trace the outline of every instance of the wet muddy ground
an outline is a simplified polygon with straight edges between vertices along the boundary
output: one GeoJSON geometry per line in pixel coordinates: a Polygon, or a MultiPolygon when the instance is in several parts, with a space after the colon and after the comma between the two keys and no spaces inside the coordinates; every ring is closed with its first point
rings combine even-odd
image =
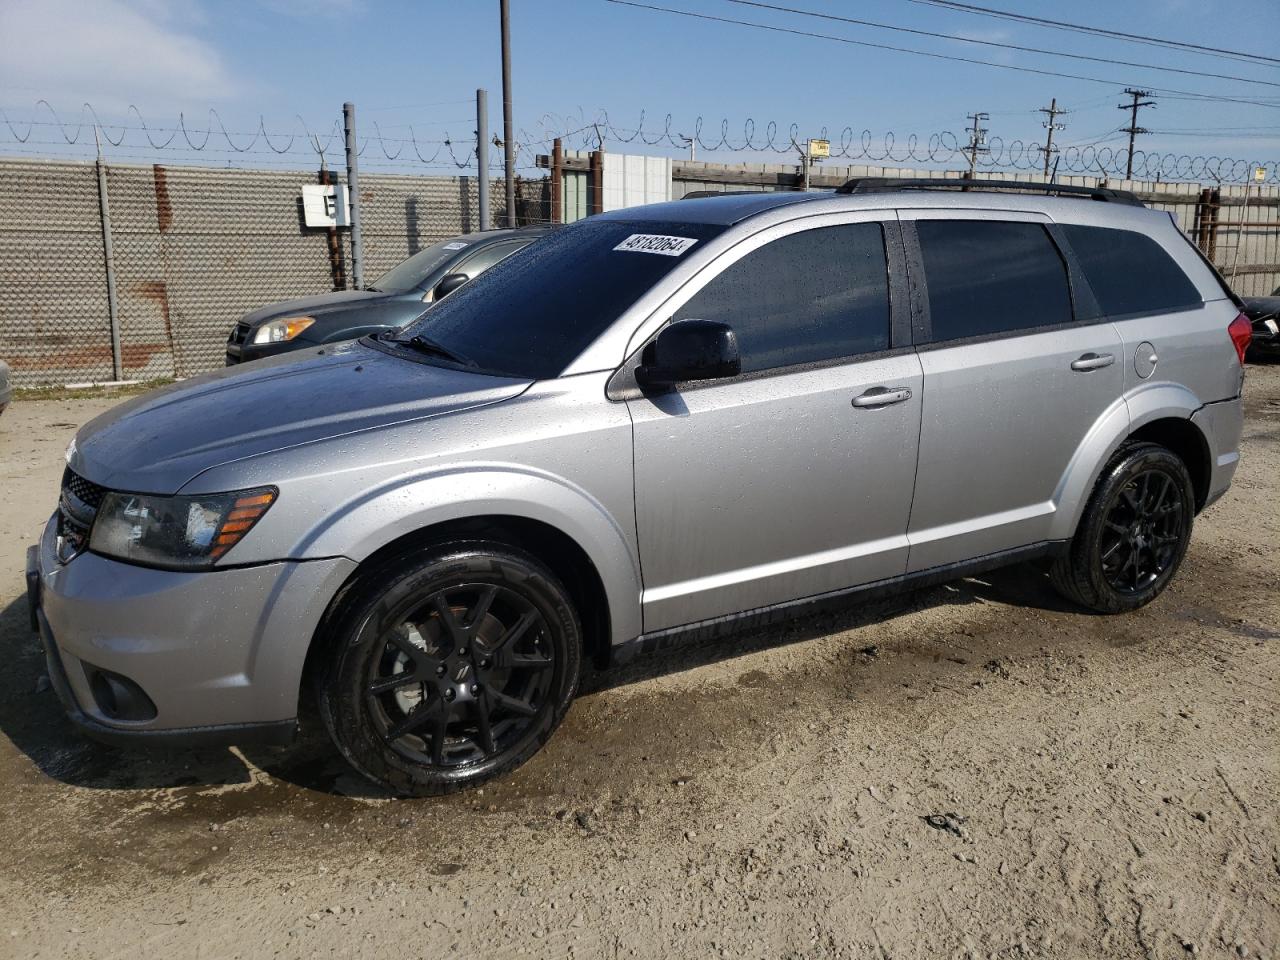
{"type": "Polygon", "coordinates": [[[314,734],[291,748],[146,755],[113,750],[79,740],[62,717],[26,623],[21,562],[54,503],[64,447],[76,427],[114,400],[19,401],[0,418],[0,787],[0,957],[340,957],[675,956],[907,958],[964,957],[1274,957],[1280,944],[1280,366],[1250,368],[1242,465],[1231,493],[1200,518],[1183,574],[1152,607],[1115,619],[1071,610],[1032,568],[1019,568],[665,654],[594,676],[546,750],[514,775],[481,790],[440,800],[392,801],[365,787],[314,734]]]}

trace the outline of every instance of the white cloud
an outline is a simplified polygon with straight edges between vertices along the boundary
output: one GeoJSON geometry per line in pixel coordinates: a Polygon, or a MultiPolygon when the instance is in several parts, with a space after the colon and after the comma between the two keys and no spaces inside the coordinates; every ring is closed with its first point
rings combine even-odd
{"type": "Polygon", "coordinates": [[[239,88],[215,47],[190,30],[201,21],[199,8],[191,4],[166,5],[149,0],[0,0],[0,90],[7,102],[45,97],[57,106],[76,107],[85,100],[106,111],[122,111],[131,101],[155,105],[200,107],[235,97],[239,88]]]}

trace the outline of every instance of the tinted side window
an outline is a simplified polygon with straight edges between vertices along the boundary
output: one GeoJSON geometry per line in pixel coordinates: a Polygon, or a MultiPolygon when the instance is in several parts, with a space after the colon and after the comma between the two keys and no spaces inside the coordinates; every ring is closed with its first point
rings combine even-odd
{"type": "Polygon", "coordinates": [[[696,318],[721,321],[731,325],[738,337],[744,372],[856,355],[888,348],[890,324],[887,267],[882,227],[877,223],[859,223],[813,229],[784,237],[755,250],[724,270],[678,311],[677,319],[696,318]]]}
{"type": "Polygon", "coordinates": [[[1103,313],[1113,315],[1160,310],[1170,310],[1199,304],[1203,300],[1191,280],[1157,242],[1144,234],[1127,230],[1063,224],[1062,228],[1103,313]]]}
{"type": "Polygon", "coordinates": [[[1073,318],[1066,266],[1046,230],[1040,224],[991,221],[920,220],[915,223],[922,250],[934,342],[1011,331],[1046,325],[1070,322],[1073,318]]]}

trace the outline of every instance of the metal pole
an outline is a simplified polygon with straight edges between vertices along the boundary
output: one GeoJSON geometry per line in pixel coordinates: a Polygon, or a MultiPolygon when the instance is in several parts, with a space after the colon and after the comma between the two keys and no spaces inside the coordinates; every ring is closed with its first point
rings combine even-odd
{"type": "Polygon", "coordinates": [[[513,129],[509,21],[509,0],[500,0],[501,51],[502,69],[505,170],[506,221],[508,227],[516,227],[515,178],[515,150],[513,129]]]}
{"type": "MultiPolygon", "coordinates": [[[[1044,173],[1047,178],[1050,173],[1051,159],[1054,151],[1053,140],[1055,131],[1065,129],[1065,124],[1056,123],[1056,117],[1069,112],[1064,109],[1056,108],[1056,97],[1051,99],[1051,104],[1049,108],[1040,108],[1039,112],[1047,114],[1048,120],[1043,124],[1047,129],[1047,139],[1044,149],[1044,173]]],[[[1056,170],[1056,163],[1053,168],[1056,170]]]]}
{"type": "Polygon", "coordinates": [[[981,121],[988,119],[989,115],[983,111],[967,117],[973,121],[971,132],[971,140],[968,146],[969,162],[968,179],[974,179],[976,172],[977,158],[980,153],[986,152],[986,148],[982,146],[987,130],[980,126],[981,121]]]}
{"type": "Polygon", "coordinates": [[[1146,134],[1151,131],[1137,126],[1137,116],[1139,107],[1154,106],[1154,101],[1147,100],[1141,103],[1142,98],[1151,96],[1150,91],[1130,88],[1126,88],[1124,92],[1132,98],[1132,103],[1118,105],[1118,109],[1131,111],[1131,122],[1127,128],[1121,128],[1121,132],[1129,133],[1129,141],[1126,168],[1126,180],[1132,180],[1133,157],[1135,144],[1135,135],[1140,134],[1146,134]]]}
{"type": "Polygon", "coordinates": [[[358,181],[355,107],[353,103],[347,101],[343,106],[344,127],[351,228],[352,266],[352,276],[355,289],[360,290],[364,288],[363,275],[363,256],[360,212],[361,208],[358,181]]]}
{"type": "Polygon", "coordinates": [[[554,138],[553,145],[551,175],[551,215],[550,219],[552,223],[561,223],[563,218],[563,150],[561,138],[554,138]]]}
{"type": "Polygon", "coordinates": [[[95,125],[95,141],[97,148],[96,170],[103,241],[113,368],[113,380],[123,381],[122,356],[111,225],[105,170],[97,128],[95,125]]]}
{"type": "Polygon", "coordinates": [[[489,230],[491,226],[489,198],[487,94],[486,90],[479,88],[476,92],[477,118],[476,145],[478,176],[478,199],[480,230],[489,230]]]}
{"type": "Polygon", "coordinates": [[[801,155],[804,166],[804,175],[803,188],[806,193],[810,190],[810,168],[811,162],[807,148],[802,148],[801,155]]]}

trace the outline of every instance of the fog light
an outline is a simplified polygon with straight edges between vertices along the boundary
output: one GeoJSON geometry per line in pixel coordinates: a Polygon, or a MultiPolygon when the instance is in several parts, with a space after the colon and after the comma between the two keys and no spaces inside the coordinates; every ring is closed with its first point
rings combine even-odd
{"type": "Polygon", "coordinates": [[[138,684],[127,678],[112,672],[89,667],[91,690],[100,711],[107,717],[113,720],[136,721],[147,721],[155,718],[157,714],[156,706],[138,684]]]}

